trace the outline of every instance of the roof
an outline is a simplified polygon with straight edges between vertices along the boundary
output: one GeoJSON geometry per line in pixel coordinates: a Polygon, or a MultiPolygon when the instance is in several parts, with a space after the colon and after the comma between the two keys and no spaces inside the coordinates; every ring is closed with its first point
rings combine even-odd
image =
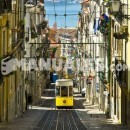
{"type": "Polygon", "coordinates": [[[57,35],[59,35],[59,36],[63,34],[69,34],[70,35],[72,39],[74,39],[77,32],[77,29],[75,28],[59,28],[61,29],[57,29],[57,35]]]}
{"type": "Polygon", "coordinates": [[[80,4],[88,3],[91,1],[89,0],[85,0],[79,3],[82,3],[80,4]]]}
{"type": "Polygon", "coordinates": [[[60,44],[56,43],[57,42],[52,39],[52,38],[49,37],[50,43],[50,48],[56,48],[60,46],[58,45],[60,44]]]}
{"type": "Polygon", "coordinates": [[[57,32],[57,29],[53,28],[49,28],[49,31],[52,31],[57,32]]]}

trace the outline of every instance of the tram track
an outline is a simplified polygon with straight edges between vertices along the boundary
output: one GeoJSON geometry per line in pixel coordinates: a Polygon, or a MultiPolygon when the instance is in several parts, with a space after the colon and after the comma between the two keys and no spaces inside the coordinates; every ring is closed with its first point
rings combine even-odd
{"type": "Polygon", "coordinates": [[[83,109],[83,107],[81,108],[81,102],[79,100],[75,100],[75,104],[74,109],[57,109],[55,106],[55,99],[53,98],[55,95],[53,90],[48,90],[46,94],[48,98],[46,98],[44,102],[43,102],[41,107],[46,109],[44,109],[45,112],[44,113],[37,124],[34,130],[81,130],[82,126],[78,124],[81,121],[77,120],[78,116],[76,112],[76,108],[77,109],[83,109]]]}
{"type": "Polygon", "coordinates": [[[48,126],[48,130],[52,130],[51,129],[53,126],[55,118],[56,118],[57,112],[55,112],[53,117],[51,118],[50,123],[48,126]]]}
{"type": "Polygon", "coordinates": [[[75,127],[74,130],[78,130],[78,128],[76,124],[76,122],[71,112],[71,116],[75,127]]]}
{"type": "Polygon", "coordinates": [[[72,126],[70,122],[71,122],[68,114],[67,120],[69,129],[70,130],[72,130],[72,126]]]}
{"type": "Polygon", "coordinates": [[[44,130],[48,129],[48,122],[51,115],[51,111],[48,112],[50,112],[48,116],[45,121],[44,126],[43,124],[42,130],[44,130]]]}
{"type": "Polygon", "coordinates": [[[72,110],[68,109],[68,110],[63,109],[65,110],[61,110],[55,109],[57,110],[48,110],[44,113],[42,118],[41,119],[38,123],[35,130],[82,130],[79,128],[81,128],[78,122],[80,121],[76,119],[79,117],[78,116],[76,112],[74,111],[76,110],[72,110]]]}

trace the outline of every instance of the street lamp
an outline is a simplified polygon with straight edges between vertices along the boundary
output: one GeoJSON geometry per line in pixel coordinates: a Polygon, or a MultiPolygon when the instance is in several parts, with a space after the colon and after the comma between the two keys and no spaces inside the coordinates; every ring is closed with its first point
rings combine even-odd
{"type": "MultiPolygon", "coordinates": [[[[117,17],[118,16],[121,17],[119,18],[123,20],[124,19],[130,20],[130,15],[123,14],[122,10],[122,6],[126,5],[124,4],[123,4],[118,0],[116,1],[114,1],[110,2],[111,6],[111,10],[114,14],[115,12],[117,17]]],[[[128,7],[127,6],[127,8],[128,8],[128,7]]]]}
{"type": "Polygon", "coordinates": [[[119,1],[115,1],[111,3],[112,5],[111,4],[112,10],[112,12],[118,12],[120,9],[121,2],[119,1]]]}

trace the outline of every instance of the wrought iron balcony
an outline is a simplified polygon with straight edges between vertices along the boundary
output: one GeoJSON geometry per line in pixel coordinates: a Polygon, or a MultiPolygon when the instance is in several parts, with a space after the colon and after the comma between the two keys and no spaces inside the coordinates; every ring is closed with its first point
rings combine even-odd
{"type": "Polygon", "coordinates": [[[35,27],[31,27],[31,38],[36,38],[37,37],[37,33],[36,32],[35,27]]]}
{"type": "Polygon", "coordinates": [[[117,32],[113,33],[113,35],[115,38],[116,39],[127,39],[128,35],[129,37],[128,30],[128,26],[127,26],[123,27],[123,28],[121,32],[117,32]]]}
{"type": "Polygon", "coordinates": [[[105,76],[105,72],[103,71],[99,71],[99,76],[100,80],[103,84],[107,84],[107,81],[105,76]]]}
{"type": "Polygon", "coordinates": [[[21,25],[21,27],[20,25],[18,29],[12,29],[12,45],[13,47],[17,46],[17,45],[19,41],[24,39],[24,25],[21,25]]]}
{"type": "Polygon", "coordinates": [[[43,21],[38,25],[37,26],[37,34],[40,35],[41,35],[41,30],[44,30],[47,26],[47,21],[43,20],[45,21],[43,21]]]}

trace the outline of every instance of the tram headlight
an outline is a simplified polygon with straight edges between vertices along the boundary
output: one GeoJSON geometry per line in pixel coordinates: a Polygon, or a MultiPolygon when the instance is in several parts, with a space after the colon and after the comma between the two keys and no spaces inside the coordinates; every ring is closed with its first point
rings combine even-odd
{"type": "Polygon", "coordinates": [[[66,100],[63,100],[63,103],[66,103],[66,100]]]}

